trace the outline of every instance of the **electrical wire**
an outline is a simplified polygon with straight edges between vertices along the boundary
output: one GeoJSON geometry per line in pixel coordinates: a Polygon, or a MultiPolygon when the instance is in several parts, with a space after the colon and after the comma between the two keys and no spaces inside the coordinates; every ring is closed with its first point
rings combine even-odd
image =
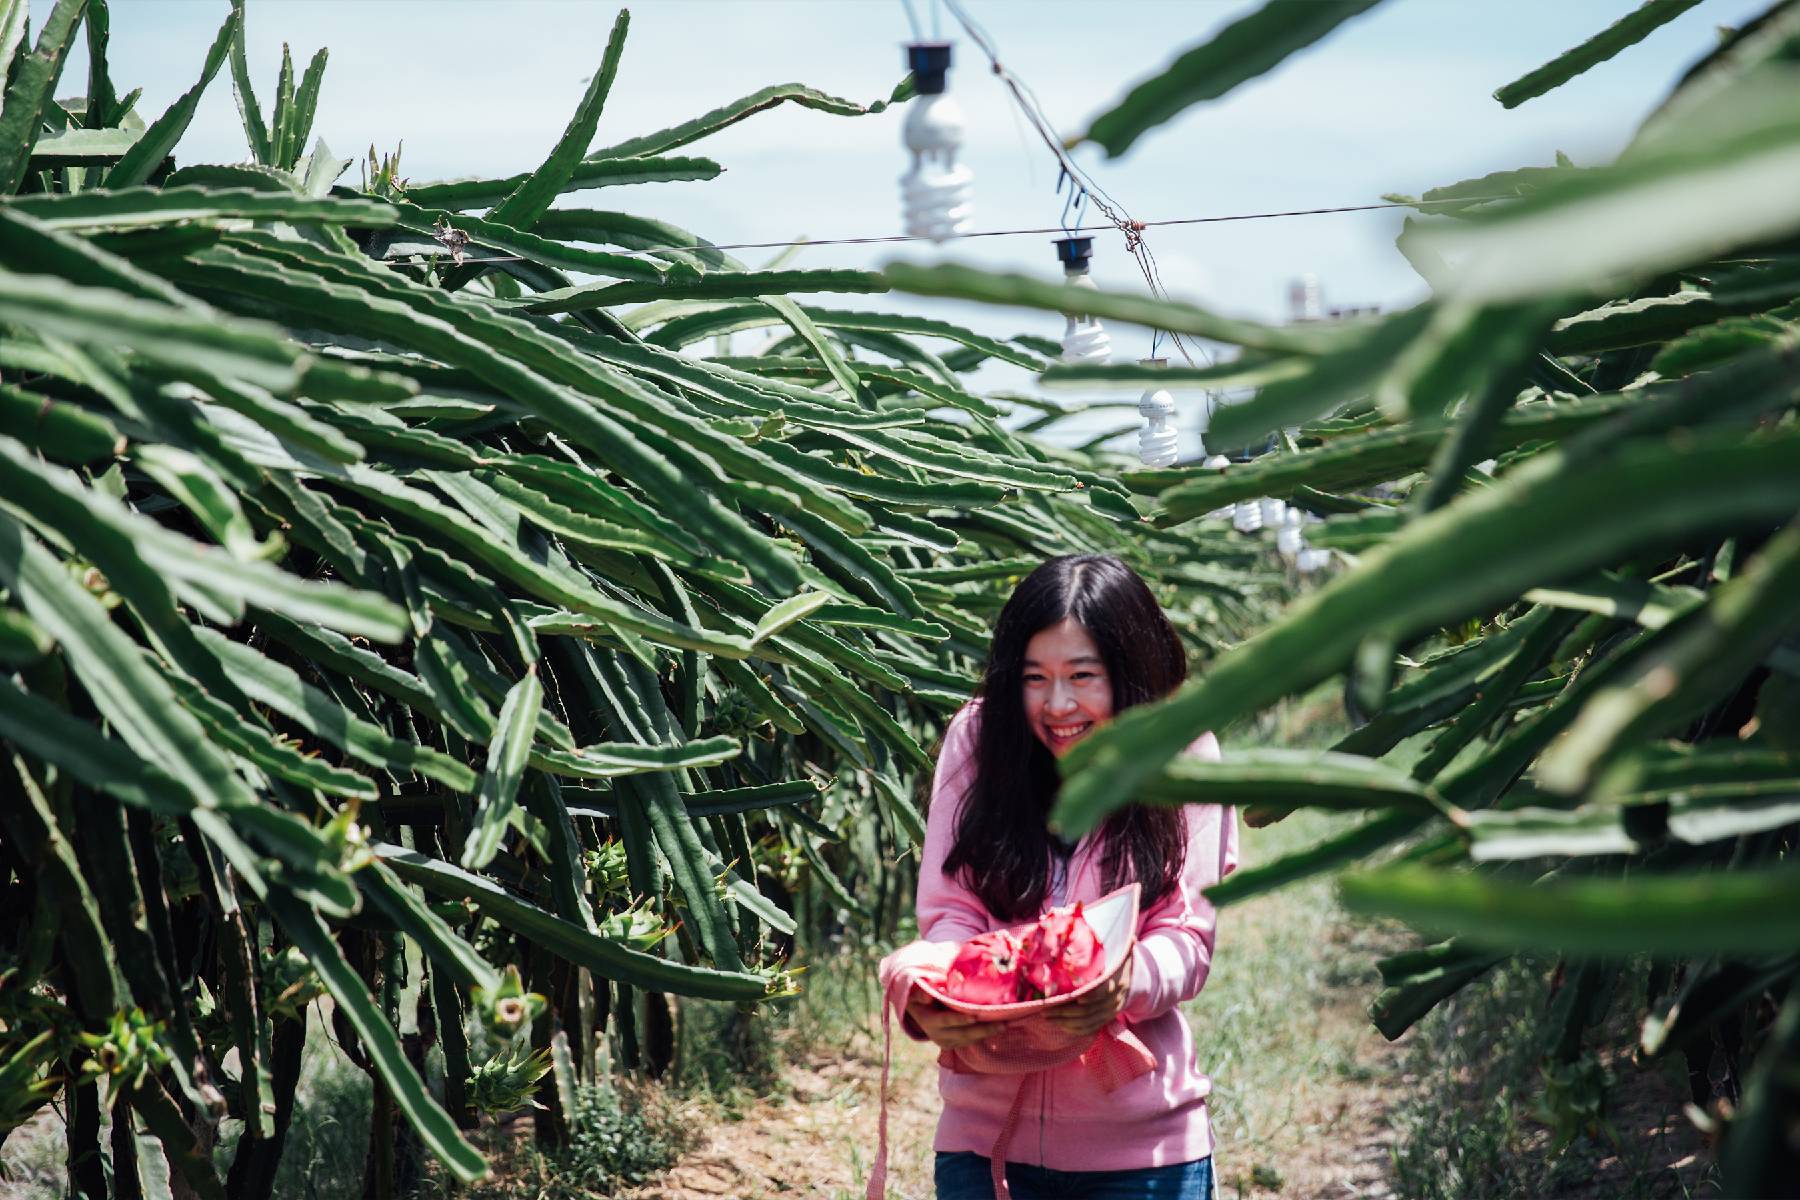
{"type": "MultiPolygon", "coordinates": [[[[1254,213],[1187,217],[1135,222],[1136,227],[1151,228],[1274,219],[1398,209],[1415,209],[1434,204],[1466,205],[1515,199],[1507,196],[1458,197],[1434,201],[1422,200],[1317,207],[1254,213]]],[[[673,252],[688,251],[699,252],[904,243],[931,240],[920,236],[905,234],[720,244],[704,242],[642,250],[621,249],[607,252],[620,257],[649,258],[664,257],[673,252]]],[[[1118,228],[1112,224],[1075,226],[1055,226],[972,231],[951,235],[948,240],[1034,235],[1061,235],[1100,232],[1118,228]]],[[[526,256],[468,256],[470,260],[483,263],[533,261],[526,256]]]]}
{"type": "MultiPolygon", "coordinates": [[[[931,0],[933,38],[937,41],[940,6],[946,7],[989,61],[991,69],[1011,93],[1017,108],[1059,164],[1057,194],[1068,186],[1059,226],[970,231],[931,241],[1050,234],[1072,235],[1116,229],[1125,236],[1127,251],[1137,263],[1153,296],[1170,301],[1154,255],[1143,234],[1152,228],[1402,209],[1421,209],[1433,203],[1468,205],[1512,197],[1476,197],[1328,206],[1253,213],[1187,217],[1148,221],[1135,220],[1096,180],[1073,160],[1030,86],[1003,65],[990,35],[967,14],[958,0],[931,0]],[[1109,224],[1081,225],[1091,201],[1109,224]]],[[[622,249],[608,252],[620,257],[657,258],[679,251],[784,250],[804,247],[909,243],[928,238],[903,234],[872,236],[722,244],[706,243],[641,250],[622,249]]],[[[530,261],[526,256],[467,254],[467,237],[457,244],[450,243],[451,228],[442,228],[437,236],[457,262],[492,263],[530,261]]],[[[1169,337],[1191,367],[1195,363],[1179,333],[1152,329],[1151,358],[1155,358],[1163,336],[1169,337]]],[[[911,0],[901,0],[915,40],[920,40],[920,22],[911,0]]],[[[411,259],[438,255],[401,254],[385,261],[397,266],[411,259]]],[[[1203,345],[1195,344],[1210,365],[1214,361],[1203,345]]]]}
{"type": "MultiPolygon", "coordinates": [[[[1125,237],[1127,251],[1137,263],[1152,294],[1163,300],[1168,300],[1154,253],[1142,237],[1148,223],[1137,221],[1096,181],[1073,160],[1032,89],[1000,63],[997,48],[990,37],[964,10],[958,0],[941,0],[988,59],[992,70],[1003,82],[1071,181],[1082,188],[1084,197],[1091,193],[1098,209],[1125,237]]],[[[1180,335],[1171,332],[1168,336],[1190,366],[1196,365],[1180,335]]],[[[1214,360],[1202,345],[1199,350],[1210,365],[1214,360]]]]}

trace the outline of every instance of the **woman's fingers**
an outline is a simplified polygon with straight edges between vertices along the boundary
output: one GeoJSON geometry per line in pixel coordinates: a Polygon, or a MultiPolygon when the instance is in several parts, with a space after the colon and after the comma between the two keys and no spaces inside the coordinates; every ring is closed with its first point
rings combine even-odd
{"type": "Polygon", "coordinates": [[[1119,1009],[1115,1006],[1089,1000],[1045,1013],[1045,1019],[1067,1034],[1081,1036],[1097,1032],[1113,1020],[1119,1009]]]}
{"type": "Polygon", "coordinates": [[[1088,1011],[1053,1014],[1046,1014],[1046,1021],[1067,1031],[1081,1032],[1090,1026],[1095,1029],[1102,1027],[1111,1019],[1109,1015],[1088,1011]]]}
{"type": "Polygon", "coordinates": [[[992,1035],[995,1027],[994,1023],[977,1022],[972,1024],[941,1030],[931,1039],[938,1045],[947,1049],[958,1049],[988,1040],[992,1035]]]}
{"type": "Polygon", "coordinates": [[[1123,1008],[1127,994],[1129,975],[1129,956],[1120,970],[1098,987],[1081,998],[1050,1010],[1044,1014],[1045,1019],[1068,1033],[1080,1035],[1096,1032],[1109,1023],[1123,1008]]]}
{"type": "Polygon", "coordinates": [[[927,1005],[909,1008],[909,1012],[921,1026],[927,1029],[950,1029],[979,1023],[976,1017],[951,1009],[927,1005]]]}
{"type": "MultiPolygon", "coordinates": [[[[1129,954],[1120,967],[1102,983],[1081,998],[1050,1009],[1041,1014],[1042,1018],[1068,1036],[1083,1037],[1097,1033],[1112,1021],[1123,1008],[1128,992],[1131,960],[1129,954]]],[[[987,1040],[1016,1018],[995,1021],[948,1007],[916,991],[906,1008],[906,1013],[931,1042],[945,1049],[958,1049],[987,1040]]]]}
{"type": "Polygon", "coordinates": [[[983,1041],[1008,1022],[987,1020],[938,1005],[933,1001],[915,1002],[907,1007],[907,1013],[931,1041],[944,1049],[957,1049],[983,1041]]]}

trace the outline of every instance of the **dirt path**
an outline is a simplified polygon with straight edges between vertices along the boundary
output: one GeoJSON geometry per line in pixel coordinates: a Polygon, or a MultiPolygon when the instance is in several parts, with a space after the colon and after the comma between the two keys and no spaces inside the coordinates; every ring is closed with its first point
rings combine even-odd
{"type": "MultiPolygon", "coordinates": [[[[1677,1115],[1682,1096],[1669,1082],[1622,1065],[1608,1118],[1628,1137],[1619,1153],[1595,1145],[1552,1165],[1545,1144],[1551,1133],[1526,1112],[1499,1113],[1464,1085],[1497,1054],[1505,1020],[1499,1011],[1475,1017],[1443,1055],[1443,1037],[1416,1045],[1421,1029],[1390,1045],[1370,1025],[1367,1009],[1379,986],[1374,960],[1417,941],[1401,927],[1357,921],[1340,910],[1329,882],[1314,880],[1222,910],[1210,974],[1201,995],[1185,1007],[1198,1062],[1213,1080],[1211,1109],[1220,1200],[1388,1200],[1419,1182],[1398,1183],[1423,1152],[1442,1156],[1430,1173],[1439,1194],[1456,1195],[1469,1184],[1457,1172],[1478,1169],[1484,1187],[1501,1177],[1526,1182],[1501,1193],[1576,1198],[1620,1194],[1692,1194],[1706,1169],[1701,1138],[1677,1115]],[[1502,1139],[1493,1162],[1455,1141],[1476,1135],[1502,1139]],[[1448,1118],[1421,1140],[1420,1123],[1442,1109],[1448,1118]],[[1644,1170],[1652,1187],[1629,1183],[1644,1170]]],[[[778,1197],[860,1200],[875,1149],[880,1052],[878,1013],[865,1012],[856,1028],[853,1001],[844,1022],[855,1031],[823,1041],[785,1072],[779,1090],[747,1106],[679,1164],[673,1174],[630,1200],[763,1200],[778,1197]]],[[[890,1099],[890,1195],[899,1200],[930,1200],[931,1142],[939,1109],[932,1048],[898,1037],[890,1099]]],[[[1263,862],[1320,840],[1335,826],[1302,814],[1271,829],[1245,832],[1246,859],[1263,862]]]]}
{"type": "MultiPolygon", "coordinates": [[[[1262,1087],[1245,1103],[1233,1099],[1220,1080],[1221,1094],[1215,1099],[1221,1198],[1262,1197],[1350,1199],[1392,1196],[1387,1181],[1391,1134],[1382,1117],[1397,1073],[1397,1052],[1366,1028],[1361,989],[1326,986],[1316,1005],[1294,1015],[1310,1026],[1328,1068],[1314,1073],[1294,1072],[1282,1089],[1262,1087]]],[[[661,1182],[633,1193],[630,1200],[764,1200],[777,1197],[860,1200],[875,1151],[880,1061],[878,1033],[861,1033],[841,1052],[820,1052],[790,1068],[779,1092],[758,1100],[712,1134],[661,1182]]],[[[938,1115],[935,1055],[930,1048],[900,1037],[896,1042],[888,1109],[893,1148],[889,1193],[897,1200],[928,1200],[932,1196],[930,1143],[938,1115]]],[[[1204,998],[1189,1016],[1204,1043],[1209,1024],[1204,998]]]]}
{"type": "MultiPolygon", "coordinates": [[[[1370,1028],[1365,1009],[1372,993],[1373,933],[1344,919],[1324,884],[1282,890],[1222,913],[1212,971],[1202,995],[1186,1008],[1200,1064],[1214,1079],[1213,1110],[1220,1197],[1351,1200],[1391,1197],[1388,1104],[1401,1088],[1399,1053],[1370,1028]]],[[[877,1013],[844,1046],[824,1046],[786,1071],[781,1089],[743,1109],[741,1118],[721,1125],[661,1183],[633,1194],[632,1200],[760,1200],[773,1196],[860,1200],[875,1150],[881,1044],[877,1013]]],[[[933,1049],[897,1036],[890,1101],[890,1195],[899,1200],[931,1200],[931,1142],[939,1108],[933,1049]]],[[[1299,830],[1281,835],[1296,841],[1317,834],[1299,830]]],[[[1281,850],[1266,838],[1263,854],[1281,850]]]]}
{"type": "MultiPolygon", "coordinates": [[[[705,1143],[686,1156],[663,1181],[630,1194],[629,1200],[769,1200],[776,1197],[833,1200],[861,1200],[875,1152],[881,1063],[879,1030],[859,1032],[848,1046],[816,1052],[787,1070],[780,1090],[744,1109],[738,1119],[719,1125],[705,1143]]],[[[889,1118],[892,1144],[888,1194],[896,1200],[929,1200],[932,1193],[930,1146],[938,1114],[934,1048],[896,1036],[891,1072],[889,1118]]]]}

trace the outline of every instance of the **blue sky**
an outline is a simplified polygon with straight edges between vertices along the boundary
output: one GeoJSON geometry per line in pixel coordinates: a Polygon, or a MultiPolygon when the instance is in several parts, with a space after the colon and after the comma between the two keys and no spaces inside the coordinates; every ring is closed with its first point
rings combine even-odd
{"type": "MultiPolygon", "coordinates": [[[[1356,204],[1516,166],[1548,163],[1559,148],[1583,164],[1608,159],[1670,83],[1712,43],[1715,26],[1741,23],[1763,7],[1761,0],[1707,0],[1626,53],[1557,91],[1507,112],[1490,92],[1627,13],[1637,0],[1389,0],[1267,76],[1167,124],[1114,161],[1087,147],[1077,154],[1111,194],[1141,220],[1356,204]]],[[[285,41],[302,63],[321,45],[332,50],[315,129],[342,156],[405,144],[403,173],[415,180],[530,170],[555,141],[599,60],[617,4],[562,0],[249,0],[248,48],[252,77],[267,108],[285,41]]],[[[795,81],[864,102],[885,95],[900,77],[908,24],[900,0],[656,0],[632,5],[631,37],[596,140],[597,146],[676,123],[769,83],[795,81]]],[[[713,157],[728,169],[713,182],[648,185],[583,194],[574,203],[658,216],[723,243],[898,233],[901,110],[852,120],[787,107],[760,115],[682,152],[713,157]]],[[[1313,273],[1331,304],[1408,305],[1423,288],[1393,246],[1400,214],[1387,212],[1178,227],[1150,234],[1169,291],[1231,313],[1280,319],[1290,280],[1313,273]]],[[[1132,84],[1254,5],[1233,0],[965,0],[1009,67],[1030,85],[1063,133],[1080,129],[1132,84]]],[[[1055,225],[1060,210],[1053,162],[1015,115],[1007,95],[944,10],[940,27],[958,43],[951,85],[971,125],[965,157],[976,173],[977,229],[1055,225]]],[[[121,92],[142,85],[141,111],[151,118],[196,79],[209,39],[229,9],[224,0],[113,0],[111,69],[121,92]]],[[[865,267],[893,259],[951,259],[1049,275],[1057,270],[1047,237],[978,239],[951,246],[809,248],[795,265],[865,267]]],[[[177,156],[184,161],[238,161],[247,156],[226,73],[211,87],[177,156]]],[[[978,322],[990,332],[1060,334],[1058,320],[884,297],[875,304],[978,322]]],[[[1093,273],[1102,286],[1142,286],[1118,235],[1100,238],[1093,273]]],[[[59,93],[80,92],[87,67],[78,49],[59,93]]],[[[1147,336],[1116,338],[1116,357],[1147,354],[1147,336]]],[[[866,308],[872,298],[825,297],[823,302],[866,308]]],[[[933,0],[913,0],[928,26],[933,0]]],[[[49,0],[30,0],[40,22],[49,0]]]]}

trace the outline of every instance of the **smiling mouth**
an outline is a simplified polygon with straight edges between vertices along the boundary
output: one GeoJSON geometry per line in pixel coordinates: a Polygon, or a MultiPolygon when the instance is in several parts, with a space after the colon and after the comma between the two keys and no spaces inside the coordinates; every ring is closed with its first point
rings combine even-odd
{"type": "Polygon", "coordinates": [[[1068,745],[1085,735],[1093,726],[1092,721],[1065,725],[1046,725],[1045,729],[1051,743],[1057,746],[1068,745]]]}

